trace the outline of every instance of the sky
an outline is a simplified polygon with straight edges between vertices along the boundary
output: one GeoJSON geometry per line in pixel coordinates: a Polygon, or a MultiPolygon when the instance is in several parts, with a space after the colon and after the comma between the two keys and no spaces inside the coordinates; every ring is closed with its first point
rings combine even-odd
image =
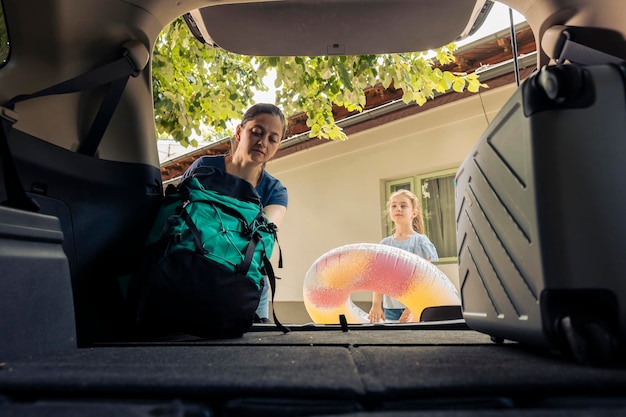
{"type": "MultiPolygon", "coordinates": [[[[499,31],[510,27],[510,22],[509,7],[497,2],[496,1],[486,20],[476,33],[462,41],[456,43],[460,46],[474,41],[499,31]]],[[[514,10],[513,10],[513,15],[514,25],[526,20],[523,16],[514,10]]]]}

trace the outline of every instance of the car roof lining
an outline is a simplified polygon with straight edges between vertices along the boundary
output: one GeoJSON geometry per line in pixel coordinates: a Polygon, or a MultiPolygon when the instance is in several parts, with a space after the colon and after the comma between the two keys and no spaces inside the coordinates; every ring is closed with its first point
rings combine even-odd
{"type": "Polygon", "coordinates": [[[467,36],[474,31],[491,8],[492,2],[484,0],[368,0],[365,8],[361,0],[285,0],[211,5],[192,11],[192,31],[199,32],[206,43],[233,52],[246,55],[275,56],[357,55],[424,51],[439,47],[467,36]]]}
{"type": "MultiPolygon", "coordinates": [[[[407,0],[369,0],[365,3],[354,0],[322,0],[323,6],[313,6],[310,0],[218,1],[190,11],[187,15],[188,24],[196,37],[210,45],[241,54],[264,56],[295,56],[372,54],[428,50],[464,38],[478,29],[494,3],[489,0],[440,1],[432,0],[415,1],[407,0]],[[257,12],[270,17],[259,21],[257,12]],[[352,27],[356,21],[357,28],[352,27]]],[[[591,5],[584,0],[503,0],[497,1],[521,13],[528,21],[538,41],[538,65],[548,64],[553,51],[540,49],[543,34],[554,25],[604,27],[625,35],[621,16],[610,12],[613,0],[600,0],[591,5]]]]}

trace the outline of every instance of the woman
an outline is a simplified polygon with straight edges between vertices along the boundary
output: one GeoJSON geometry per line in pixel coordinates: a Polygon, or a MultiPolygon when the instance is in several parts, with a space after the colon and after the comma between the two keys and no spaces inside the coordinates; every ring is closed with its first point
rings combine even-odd
{"type": "MultiPolygon", "coordinates": [[[[197,167],[210,166],[223,170],[228,173],[244,179],[253,185],[260,197],[267,218],[278,227],[282,221],[286,213],[288,202],[288,195],[287,190],[280,181],[265,171],[264,166],[274,156],[287,132],[287,124],[281,110],[273,104],[260,103],[252,106],[244,114],[240,123],[236,128],[235,134],[231,144],[231,152],[226,155],[204,156],[194,161],[183,175],[182,180],[197,167]]],[[[263,324],[269,322],[269,282],[265,276],[265,283],[258,308],[256,312],[263,324]]]]}

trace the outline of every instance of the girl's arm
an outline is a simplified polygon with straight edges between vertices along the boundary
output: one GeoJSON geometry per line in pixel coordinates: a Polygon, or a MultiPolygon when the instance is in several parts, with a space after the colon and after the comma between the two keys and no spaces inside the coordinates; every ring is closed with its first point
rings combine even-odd
{"type": "Polygon", "coordinates": [[[398,321],[400,323],[405,323],[414,322],[416,321],[413,316],[409,308],[405,308],[403,312],[398,321]]]}
{"type": "Polygon", "coordinates": [[[384,315],[382,305],[382,293],[373,292],[372,305],[368,316],[370,323],[374,323],[379,322],[384,320],[384,315]]]}
{"type": "Polygon", "coordinates": [[[436,249],[433,243],[429,240],[427,236],[421,235],[418,240],[415,250],[416,254],[429,261],[435,261],[439,260],[438,254],[436,249]]]}

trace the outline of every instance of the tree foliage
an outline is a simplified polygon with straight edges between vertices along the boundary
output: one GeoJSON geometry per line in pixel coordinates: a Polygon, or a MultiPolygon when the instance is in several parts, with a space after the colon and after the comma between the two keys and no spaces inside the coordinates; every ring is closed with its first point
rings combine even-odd
{"type": "Polygon", "coordinates": [[[152,65],[153,73],[153,92],[157,132],[160,137],[173,138],[185,146],[197,146],[197,141],[192,137],[208,137],[218,135],[227,131],[229,120],[240,118],[243,111],[248,105],[255,91],[266,89],[253,62],[254,58],[230,53],[203,45],[193,38],[182,18],[170,24],[161,34],[154,48],[152,65]]]}
{"type": "Polygon", "coordinates": [[[8,58],[10,45],[8,37],[8,30],[7,32],[6,22],[4,14],[4,8],[0,3],[0,64],[4,64],[8,58]]]}
{"type": "Polygon", "coordinates": [[[403,101],[408,104],[412,102],[422,105],[436,94],[451,90],[477,92],[481,84],[475,74],[455,73],[439,70],[434,63],[446,64],[454,61],[455,44],[447,45],[430,53],[426,52],[380,55],[296,57],[259,57],[243,56],[203,45],[192,36],[182,18],[170,24],[159,37],[153,56],[153,84],[157,131],[160,137],[172,137],[185,146],[198,146],[195,137],[209,140],[231,135],[232,123],[238,121],[245,110],[252,102],[255,91],[268,91],[263,79],[273,71],[276,75],[276,103],[288,116],[306,112],[310,136],[338,140],[346,139],[346,135],[335,122],[332,112],[332,105],[344,106],[348,111],[362,111],[365,105],[365,89],[380,83],[386,88],[392,84],[403,91],[403,101]]]}

